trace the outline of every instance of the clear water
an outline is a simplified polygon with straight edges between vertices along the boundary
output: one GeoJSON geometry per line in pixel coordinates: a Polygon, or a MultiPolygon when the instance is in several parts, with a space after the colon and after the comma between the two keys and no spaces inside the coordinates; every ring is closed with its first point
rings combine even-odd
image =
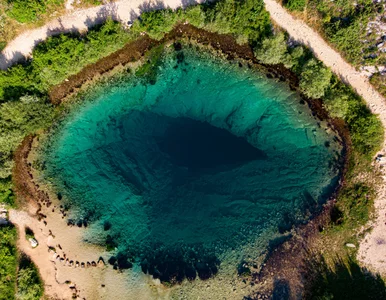
{"type": "Polygon", "coordinates": [[[339,148],[332,134],[327,132],[311,114],[308,108],[300,103],[299,97],[284,84],[276,82],[256,72],[190,49],[184,49],[184,60],[173,51],[165,56],[154,85],[132,78],[103,89],[71,113],[51,137],[51,146],[47,148],[45,174],[63,195],[63,201],[71,206],[70,219],[87,219],[90,242],[102,243],[106,241],[121,253],[110,261],[123,268],[135,262],[140,263],[144,271],[164,280],[201,277],[206,278],[217,272],[221,262],[221,253],[242,248],[241,246],[257,240],[265,228],[275,226],[281,233],[293,224],[306,220],[310,213],[325,202],[337,182],[339,148]]]}

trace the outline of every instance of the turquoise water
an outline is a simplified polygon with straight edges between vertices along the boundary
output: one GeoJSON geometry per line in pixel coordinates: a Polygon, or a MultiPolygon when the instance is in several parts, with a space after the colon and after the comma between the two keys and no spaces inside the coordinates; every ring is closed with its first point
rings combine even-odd
{"type": "Polygon", "coordinates": [[[221,253],[241,249],[241,246],[257,240],[265,228],[274,226],[281,233],[287,230],[295,223],[302,222],[325,201],[337,183],[339,148],[332,134],[327,132],[295,93],[284,84],[276,82],[254,71],[185,47],[178,55],[174,50],[165,56],[154,85],[131,78],[104,88],[69,114],[51,137],[51,145],[47,148],[45,176],[54,182],[55,189],[63,195],[63,202],[70,207],[69,223],[87,220],[90,241],[103,244],[116,249],[110,260],[115,267],[125,268],[139,262],[143,270],[164,281],[199,278],[207,278],[216,273],[221,264],[221,253]]]}

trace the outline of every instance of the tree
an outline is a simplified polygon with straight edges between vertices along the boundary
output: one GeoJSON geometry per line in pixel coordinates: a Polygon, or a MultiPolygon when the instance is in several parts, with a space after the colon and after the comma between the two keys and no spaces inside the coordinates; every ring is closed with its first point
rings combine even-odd
{"type": "Polygon", "coordinates": [[[195,5],[197,6],[192,6],[187,8],[185,11],[185,17],[188,22],[192,25],[199,28],[203,28],[205,26],[206,22],[206,18],[205,14],[200,5],[195,5]]]}
{"type": "Polygon", "coordinates": [[[329,87],[332,75],[331,71],[323,66],[321,62],[320,62],[315,59],[310,59],[305,65],[301,74],[300,83],[300,87],[304,94],[311,98],[320,98],[324,96],[327,88],[329,87]]]}
{"type": "Polygon", "coordinates": [[[255,50],[255,57],[264,63],[269,64],[276,64],[283,63],[288,67],[291,63],[290,56],[287,49],[287,45],[285,36],[283,32],[281,32],[273,36],[265,39],[264,39],[260,47],[255,50]]]}
{"type": "Polygon", "coordinates": [[[19,101],[13,101],[0,104],[0,178],[6,178],[10,176],[13,164],[12,155],[25,136],[39,129],[48,127],[54,119],[54,112],[53,107],[42,99],[28,95],[27,96],[21,97],[19,101]]]}

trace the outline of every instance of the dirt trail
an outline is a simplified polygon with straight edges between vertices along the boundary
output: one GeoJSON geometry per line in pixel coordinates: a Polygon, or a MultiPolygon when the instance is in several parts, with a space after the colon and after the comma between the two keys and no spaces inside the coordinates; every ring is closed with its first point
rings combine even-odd
{"type": "MultiPolygon", "coordinates": [[[[37,44],[51,36],[61,33],[76,32],[86,31],[91,26],[102,23],[109,17],[124,24],[137,18],[141,12],[168,7],[174,9],[180,7],[185,7],[192,3],[200,3],[204,1],[200,0],[164,0],[160,1],[154,0],[122,0],[115,2],[110,2],[106,4],[95,7],[84,9],[74,11],[70,9],[68,14],[51,21],[39,28],[27,31],[23,33],[10,42],[0,54],[0,69],[4,70],[13,64],[27,57],[30,57],[33,49],[37,44]]],[[[69,8],[72,8],[72,4],[69,8]]]]}
{"type": "MultiPolygon", "coordinates": [[[[303,22],[295,18],[291,15],[279,4],[274,0],[264,0],[266,7],[272,18],[278,25],[286,30],[292,38],[308,46],[313,52],[315,56],[319,59],[345,82],[353,87],[359,95],[361,95],[366,102],[373,113],[378,115],[384,127],[386,128],[386,104],[385,100],[370,84],[368,78],[357,71],[341,57],[341,55],[329,46],[318,34],[303,22]]],[[[360,245],[358,253],[358,259],[369,268],[386,276],[386,235],[386,203],[385,182],[379,188],[377,198],[375,202],[376,217],[372,224],[373,230],[367,234],[360,245]]],[[[386,148],[384,143],[381,153],[386,153],[386,148]]],[[[383,176],[384,181],[386,176],[383,176]]]]}

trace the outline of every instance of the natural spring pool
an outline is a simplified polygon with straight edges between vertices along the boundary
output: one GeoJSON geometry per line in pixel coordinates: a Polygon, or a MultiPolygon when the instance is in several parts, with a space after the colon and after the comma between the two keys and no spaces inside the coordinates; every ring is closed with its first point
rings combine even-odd
{"type": "Polygon", "coordinates": [[[85,241],[106,246],[111,252],[110,263],[121,269],[128,268],[135,264],[162,281],[180,281],[199,277],[204,280],[217,273],[228,252],[237,252],[234,266],[252,252],[244,252],[248,245],[267,244],[264,232],[274,232],[273,237],[304,221],[325,202],[336,186],[339,176],[341,146],[336,138],[336,134],[315,118],[296,92],[291,91],[286,83],[277,82],[254,70],[189,47],[178,51],[168,50],[158,68],[155,83],[131,76],[99,89],[69,113],[52,133],[44,151],[45,168],[43,174],[53,185],[65,206],[69,207],[68,222],[74,224],[86,224],[85,241]]]}

